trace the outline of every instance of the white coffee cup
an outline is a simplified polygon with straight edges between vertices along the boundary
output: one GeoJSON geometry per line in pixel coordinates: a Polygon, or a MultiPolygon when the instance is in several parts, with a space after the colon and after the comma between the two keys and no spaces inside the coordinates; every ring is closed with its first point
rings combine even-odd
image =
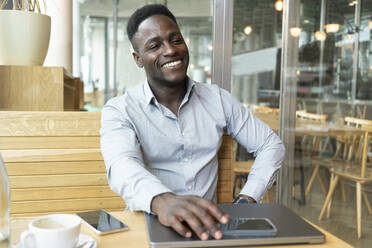
{"type": "Polygon", "coordinates": [[[80,230],[81,220],[79,216],[68,214],[54,214],[52,215],[47,215],[36,218],[31,221],[29,225],[29,230],[24,231],[21,236],[21,243],[24,248],[75,248],[78,243],[79,236],[80,230]]]}

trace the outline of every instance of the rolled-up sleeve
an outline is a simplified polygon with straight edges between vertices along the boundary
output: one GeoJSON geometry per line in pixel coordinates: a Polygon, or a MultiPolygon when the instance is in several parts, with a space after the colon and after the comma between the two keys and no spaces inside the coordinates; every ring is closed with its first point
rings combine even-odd
{"type": "Polygon", "coordinates": [[[261,199],[269,188],[270,189],[274,181],[284,159],[285,153],[285,148],[283,143],[273,130],[271,130],[269,126],[254,116],[250,110],[243,106],[227,92],[222,90],[221,94],[226,118],[227,120],[227,133],[230,135],[250,153],[254,153],[255,160],[249,174],[248,179],[240,194],[248,195],[252,197],[257,201],[261,200],[261,199]]]}
{"type": "Polygon", "coordinates": [[[160,180],[148,171],[144,163],[140,145],[136,135],[135,129],[126,114],[108,101],[102,111],[101,124],[101,151],[106,165],[108,181],[111,189],[125,200],[128,210],[144,211],[150,214],[151,210],[151,202],[154,196],[167,192],[173,192],[162,184],[160,180]]]}

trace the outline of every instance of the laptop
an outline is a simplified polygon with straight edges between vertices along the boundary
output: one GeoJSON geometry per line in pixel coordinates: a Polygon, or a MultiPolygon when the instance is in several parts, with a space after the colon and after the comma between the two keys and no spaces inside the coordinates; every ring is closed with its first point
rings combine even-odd
{"type": "Polygon", "coordinates": [[[262,245],[297,244],[304,244],[325,243],[325,235],[309,224],[291,210],[279,204],[267,203],[269,204],[220,204],[219,207],[226,213],[230,215],[230,219],[247,218],[267,218],[276,228],[276,233],[272,236],[240,236],[224,234],[223,239],[217,240],[211,238],[205,241],[200,240],[195,234],[190,238],[184,238],[170,228],[164,226],[157,221],[157,216],[151,215],[145,213],[145,218],[149,237],[150,247],[158,248],[179,247],[224,247],[239,246],[262,245]]]}

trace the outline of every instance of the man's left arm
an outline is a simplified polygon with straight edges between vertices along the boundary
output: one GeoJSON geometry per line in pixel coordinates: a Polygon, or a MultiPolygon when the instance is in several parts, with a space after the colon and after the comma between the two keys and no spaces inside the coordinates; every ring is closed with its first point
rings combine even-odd
{"type": "MultiPolygon", "coordinates": [[[[250,153],[254,153],[255,159],[254,163],[250,171],[247,182],[240,193],[243,196],[252,198],[258,202],[263,197],[267,190],[271,188],[285,155],[285,148],[283,143],[277,135],[270,129],[268,125],[263,122],[253,115],[251,111],[244,107],[227,92],[221,89],[221,94],[226,118],[227,122],[226,131],[230,135],[250,153]]],[[[248,200],[252,203],[252,199],[248,200]]]]}

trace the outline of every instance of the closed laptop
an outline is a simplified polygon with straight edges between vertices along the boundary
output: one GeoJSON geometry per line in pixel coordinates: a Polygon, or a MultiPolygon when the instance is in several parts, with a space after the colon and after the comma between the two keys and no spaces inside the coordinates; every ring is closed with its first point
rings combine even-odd
{"type": "Polygon", "coordinates": [[[210,239],[205,241],[200,240],[195,234],[190,238],[184,238],[170,228],[164,226],[157,221],[157,216],[145,214],[146,223],[149,237],[150,247],[158,248],[167,247],[221,247],[261,245],[292,244],[321,243],[325,242],[325,235],[309,224],[291,210],[281,205],[269,203],[270,204],[221,204],[220,207],[225,213],[229,214],[231,219],[236,219],[240,218],[249,219],[267,219],[276,228],[275,232],[270,235],[249,235],[245,236],[240,233],[239,235],[225,234],[221,240],[210,239]]]}

